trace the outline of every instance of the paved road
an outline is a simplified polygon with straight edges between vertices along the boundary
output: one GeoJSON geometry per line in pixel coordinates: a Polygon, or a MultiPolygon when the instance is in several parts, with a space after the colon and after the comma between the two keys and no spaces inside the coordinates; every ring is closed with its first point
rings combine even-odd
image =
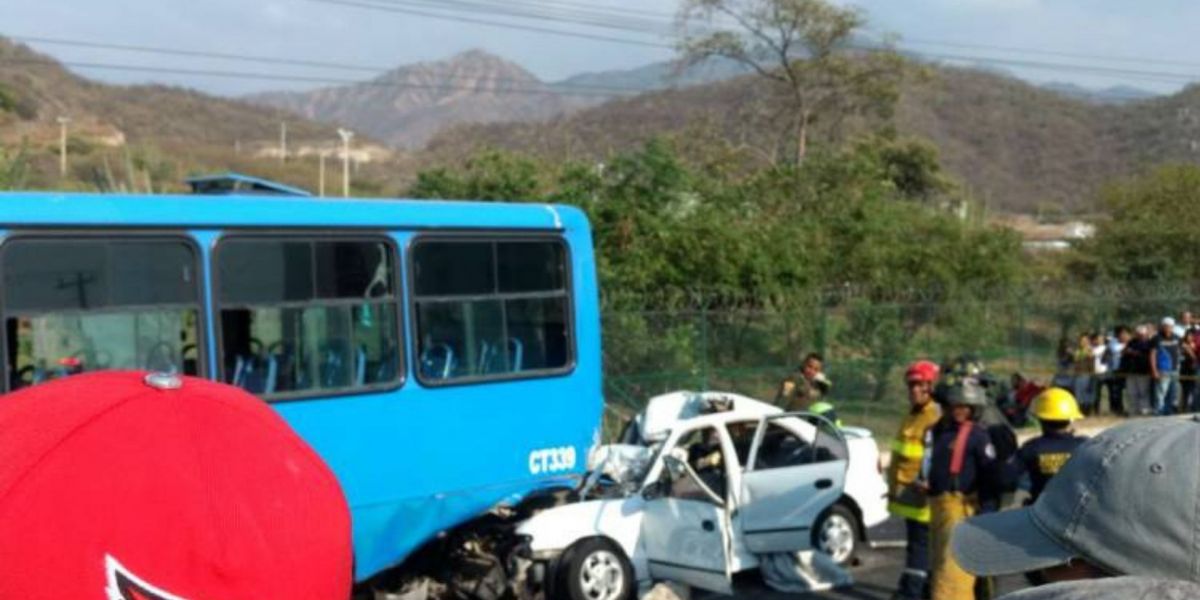
{"type": "MultiPolygon", "coordinates": [[[[858,565],[850,570],[856,583],[851,589],[814,594],[785,594],[767,588],[756,576],[748,577],[737,582],[734,597],[740,600],[805,600],[828,599],[851,600],[888,600],[893,593],[903,567],[904,551],[897,543],[895,548],[887,540],[898,541],[902,538],[902,523],[889,521],[872,531],[873,539],[884,541],[886,547],[865,550],[860,553],[858,565]]],[[[997,582],[998,595],[1022,589],[1026,584],[1023,576],[1001,577],[997,582]]],[[[697,595],[694,600],[728,600],[727,596],[697,595]]]]}

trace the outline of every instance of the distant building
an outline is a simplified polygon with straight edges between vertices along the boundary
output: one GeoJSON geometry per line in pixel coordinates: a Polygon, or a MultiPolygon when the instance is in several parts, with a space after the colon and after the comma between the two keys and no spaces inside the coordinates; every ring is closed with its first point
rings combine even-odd
{"type": "Polygon", "coordinates": [[[193,177],[186,180],[193,194],[204,195],[230,195],[235,194],[304,197],[312,197],[311,192],[272,181],[237,173],[229,173],[193,177]]]}
{"type": "Polygon", "coordinates": [[[1073,221],[1059,224],[1040,224],[1017,228],[1022,235],[1024,249],[1032,251],[1060,251],[1068,249],[1074,244],[1082,240],[1089,239],[1095,235],[1095,226],[1081,221],[1073,221]]]}

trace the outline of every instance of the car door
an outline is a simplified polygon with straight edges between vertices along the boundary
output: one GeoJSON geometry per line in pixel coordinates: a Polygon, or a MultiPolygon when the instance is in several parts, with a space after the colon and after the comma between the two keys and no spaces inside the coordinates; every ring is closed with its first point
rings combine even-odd
{"type": "Polygon", "coordinates": [[[676,460],[686,465],[687,472],[674,474],[663,464],[656,467],[662,475],[642,493],[648,497],[644,507],[641,537],[651,575],[654,579],[678,581],[698,588],[726,594],[732,593],[728,570],[729,522],[725,507],[727,503],[729,452],[723,433],[710,425],[682,433],[661,452],[659,461],[676,460]]]}
{"type": "Polygon", "coordinates": [[[805,413],[789,413],[761,418],[741,479],[740,512],[740,526],[743,542],[750,551],[758,554],[806,550],[812,547],[812,527],[821,512],[838,500],[843,492],[849,456],[846,442],[839,429],[821,417],[805,413]]]}

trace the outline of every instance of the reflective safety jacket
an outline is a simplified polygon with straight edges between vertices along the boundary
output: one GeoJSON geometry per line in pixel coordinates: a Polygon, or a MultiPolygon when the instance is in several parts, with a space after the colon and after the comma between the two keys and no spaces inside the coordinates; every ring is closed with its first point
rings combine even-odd
{"type": "Polygon", "coordinates": [[[1023,474],[1030,476],[1031,490],[1030,488],[1031,500],[1037,500],[1048,482],[1061,468],[1071,456],[1078,446],[1085,442],[1087,438],[1075,435],[1068,431],[1048,431],[1043,435],[1029,441],[1011,458],[1007,467],[1009,480],[1014,482],[1023,474]]]}
{"type": "Polygon", "coordinates": [[[923,408],[911,411],[902,422],[896,437],[891,444],[891,457],[887,473],[887,480],[889,491],[889,512],[900,517],[928,524],[931,516],[928,500],[923,489],[914,484],[920,477],[925,448],[925,434],[928,429],[937,423],[941,416],[941,410],[936,402],[930,401],[923,408]]]}

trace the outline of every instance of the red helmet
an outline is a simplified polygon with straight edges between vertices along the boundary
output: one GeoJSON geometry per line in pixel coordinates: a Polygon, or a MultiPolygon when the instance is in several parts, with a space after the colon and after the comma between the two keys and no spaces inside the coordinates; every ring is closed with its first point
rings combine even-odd
{"type": "Polygon", "coordinates": [[[907,382],[923,382],[934,383],[938,378],[940,374],[940,368],[936,363],[926,360],[921,360],[910,365],[906,371],[905,378],[907,382]]]}

